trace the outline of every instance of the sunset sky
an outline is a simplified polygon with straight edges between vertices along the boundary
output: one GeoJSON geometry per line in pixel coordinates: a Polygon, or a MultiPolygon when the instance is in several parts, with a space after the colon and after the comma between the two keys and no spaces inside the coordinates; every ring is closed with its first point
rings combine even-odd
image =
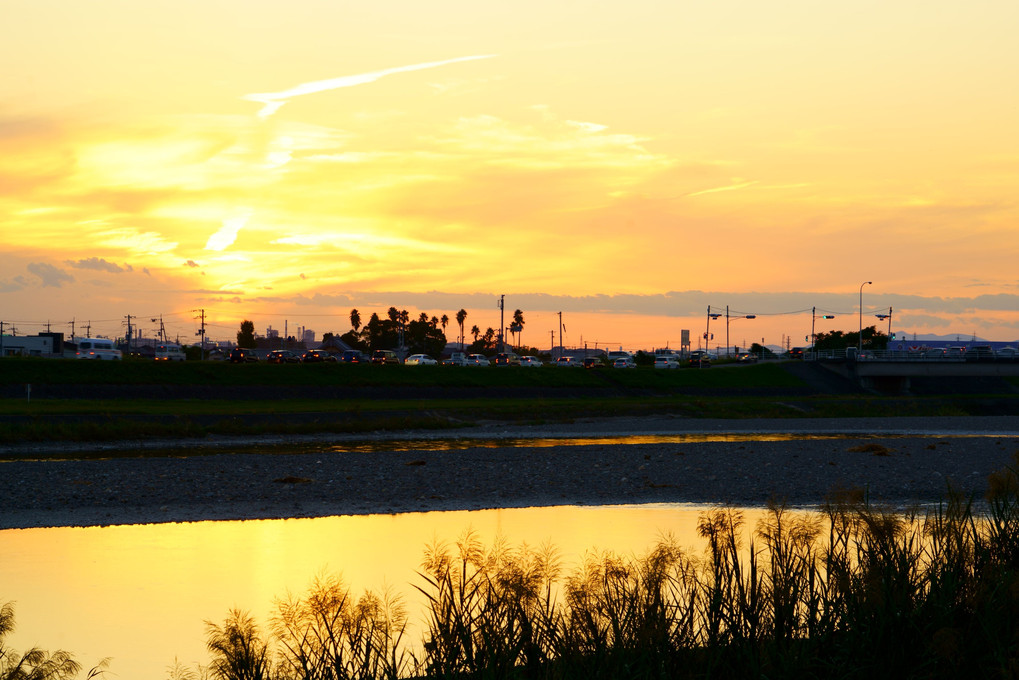
{"type": "MultiPolygon", "coordinates": [[[[197,310],[206,310],[210,339],[232,339],[242,318],[265,328],[346,332],[351,307],[366,319],[391,307],[438,316],[468,309],[467,326],[499,327],[498,296],[525,313],[524,341],[547,348],[563,314],[566,345],[678,346],[682,328],[703,334],[708,310],[758,317],[730,322],[730,343],[803,344],[815,308],[837,315],[817,330],[856,330],[861,283],[865,326],[892,306],[895,331],[1019,339],[1019,51],[1014,46],[1019,4],[1010,0],[821,3],[810,1],[547,2],[184,0],[0,0],[0,321],[22,334],[90,325],[91,335],[122,336],[128,314],[151,337],[156,317],[185,342],[195,339],[197,310]]],[[[716,344],[725,344],[725,319],[711,322],[716,344]]]]}

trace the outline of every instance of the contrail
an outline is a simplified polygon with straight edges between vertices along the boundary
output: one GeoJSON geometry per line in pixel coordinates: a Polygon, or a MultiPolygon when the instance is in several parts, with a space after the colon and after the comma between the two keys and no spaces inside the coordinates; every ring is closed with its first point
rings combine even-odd
{"type": "Polygon", "coordinates": [[[324,80],[304,83],[287,90],[279,92],[250,94],[243,96],[244,100],[258,102],[264,105],[257,115],[262,118],[270,116],[286,103],[293,97],[369,83],[389,75],[400,73],[433,68],[460,62],[490,58],[497,55],[475,55],[440,61],[423,63],[387,69],[379,71],[324,80]]]}

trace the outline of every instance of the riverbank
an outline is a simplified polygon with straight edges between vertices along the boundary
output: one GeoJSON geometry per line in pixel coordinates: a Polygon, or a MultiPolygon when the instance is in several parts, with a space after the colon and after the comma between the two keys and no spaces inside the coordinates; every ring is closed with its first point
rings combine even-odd
{"type": "Polygon", "coordinates": [[[491,422],[451,432],[378,432],[367,435],[328,435],[212,438],[200,444],[191,440],[158,440],[110,445],[24,445],[0,447],[0,528],[83,526],[238,519],[257,519],[559,505],[598,505],[628,503],[727,503],[756,506],[777,498],[803,507],[821,504],[833,490],[851,489],[866,493],[873,501],[897,505],[937,502],[951,489],[976,497],[983,495],[989,475],[1013,463],[1019,452],[1019,417],[991,417],[734,420],[677,418],[603,419],[554,425],[520,426],[491,422]]]}

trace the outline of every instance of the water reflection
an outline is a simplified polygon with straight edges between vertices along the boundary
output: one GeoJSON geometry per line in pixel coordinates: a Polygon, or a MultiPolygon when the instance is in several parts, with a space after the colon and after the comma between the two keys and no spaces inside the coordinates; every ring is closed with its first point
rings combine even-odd
{"type": "Polygon", "coordinates": [[[547,448],[571,446],[596,446],[726,442],[807,441],[842,439],[882,439],[930,437],[944,438],[955,436],[975,437],[992,435],[965,434],[959,435],[894,434],[866,432],[827,433],[785,432],[714,433],[648,434],[640,435],[543,437],[531,438],[510,437],[496,438],[477,438],[389,439],[376,439],[365,441],[346,442],[330,445],[327,450],[335,452],[418,451],[444,451],[477,448],[547,448]]]}
{"type": "MultiPolygon", "coordinates": [[[[34,646],[72,651],[86,669],[105,656],[113,657],[111,671],[121,678],[162,678],[176,657],[189,668],[209,660],[204,647],[205,621],[221,622],[230,608],[248,609],[261,624],[269,618],[273,599],[289,592],[304,593],[314,577],[326,573],[340,573],[353,594],[390,587],[404,596],[413,612],[423,596],[413,588],[426,545],[437,540],[453,542],[469,527],[488,545],[498,535],[515,545],[549,543],[559,550],[567,572],[590,549],[610,549],[622,554],[640,554],[664,533],[671,533],[681,547],[697,547],[696,520],[705,507],[686,505],[647,505],[639,506],[535,508],[252,521],[80,528],[0,530],[0,601],[16,601],[17,631],[7,642],[17,650],[34,646]]],[[[746,509],[747,526],[752,527],[764,511],[746,509]]]]}

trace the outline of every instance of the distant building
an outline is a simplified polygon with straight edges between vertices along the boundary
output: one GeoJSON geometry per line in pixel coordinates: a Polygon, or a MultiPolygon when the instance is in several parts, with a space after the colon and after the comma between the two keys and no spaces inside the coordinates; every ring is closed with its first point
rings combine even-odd
{"type": "Polygon", "coordinates": [[[313,346],[315,342],[315,331],[310,329],[302,329],[300,337],[300,341],[307,347],[313,346]]]}
{"type": "Polygon", "coordinates": [[[52,357],[62,356],[63,350],[63,333],[41,333],[35,336],[18,336],[6,335],[0,336],[0,357],[21,356],[52,357]]]}

